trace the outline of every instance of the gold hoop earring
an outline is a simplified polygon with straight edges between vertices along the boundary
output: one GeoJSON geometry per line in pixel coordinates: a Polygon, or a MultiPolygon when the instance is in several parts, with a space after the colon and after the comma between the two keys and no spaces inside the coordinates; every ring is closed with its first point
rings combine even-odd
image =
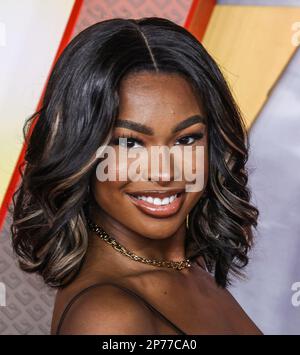
{"type": "Polygon", "coordinates": [[[189,228],[189,213],[186,218],[186,227],[189,228]]]}

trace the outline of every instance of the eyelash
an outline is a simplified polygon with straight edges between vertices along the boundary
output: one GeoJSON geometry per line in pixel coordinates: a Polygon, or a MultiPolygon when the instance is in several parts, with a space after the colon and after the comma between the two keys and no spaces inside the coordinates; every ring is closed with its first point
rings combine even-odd
{"type": "MultiPolygon", "coordinates": [[[[126,138],[128,142],[127,142],[128,144],[130,140],[132,140],[136,142],[140,145],[143,145],[143,141],[138,138],[132,134],[127,134],[129,135],[123,134],[117,137],[113,138],[110,143],[110,144],[115,145],[119,145],[119,139],[122,138],[126,138]]],[[[193,133],[195,134],[185,135],[183,136],[178,138],[177,141],[179,141],[186,138],[192,138],[196,141],[197,141],[201,140],[204,136],[204,134],[203,133],[193,133]]],[[[188,145],[192,145],[190,144],[185,144],[188,145]]],[[[195,142],[191,143],[194,144],[195,142]]],[[[128,146],[127,147],[128,149],[128,146]]]]}

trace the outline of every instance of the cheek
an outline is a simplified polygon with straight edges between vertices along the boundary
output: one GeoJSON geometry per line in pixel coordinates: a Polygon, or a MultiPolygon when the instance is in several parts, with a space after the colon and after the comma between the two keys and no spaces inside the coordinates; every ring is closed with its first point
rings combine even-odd
{"type": "Polygon", "coordinates": [[[207,145],[198,145],[193,147],[192,154],[184,154],[185,160],[183,170],[185,183],[193,189],[186,191],[190,192],[196,192],[200,195],[203,193],[201,193],[205,188],[207,183],[209,170],[209,161],[207,145]],[[194,189],[192,188],[192,184],[196,184],[194,189]]]}
{"type": "Polygon", "coordinates": [[[95,170],[91,181],[92,189],[94,193],[96,199],[98,203],[104,204],[111,203],[117,199],[118,199],[118,194],[120,194],[120,190],[126,183],[127,176],[126,171],[126,164],[124,163],[124,159],[119,159],[118,149],[112,148],[110,146],[108,151],[107,149],[107,155],[103,158],[99,159],[99,161],[95,170]]]}
{"type": "Polygon", "coordinates": [[[114,207],[119,205],[121,201],[121,197],[120,190],[124,182],[114,181],[100,181],[94,176],[91,186],[94,197],[98,205],[104,210],[111,213],[116,208],[114,207]]]}
{"type": "Polygon", "coordinates": [[[201,198],[203,194],[204,190],[203,190],[199,192],[188,192],[186,196],[185,206],[186,204],[185,210],[185,214],[191,213],[190,212],[195,206],[201,198]]]}
{"type": "Polygon", "coordinates": [[[129,182],[127,174],[129,164],[131,163],[131,159],[126,160],[119,157],[119,150],[115,148],[114,153],[111,157],[104,159],[100,159],[91,181],[91,188],[95,201],[100,208],[111,216],[118,220],[126,220],[131,212],[128,197],[121,191],[129,182]]]}

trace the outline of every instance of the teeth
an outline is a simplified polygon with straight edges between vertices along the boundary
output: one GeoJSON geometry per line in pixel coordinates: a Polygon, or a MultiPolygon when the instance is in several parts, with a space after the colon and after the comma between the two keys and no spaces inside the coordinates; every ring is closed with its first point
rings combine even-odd
{"type": "Polygon", "coordinates": [[[146,201],[150,203],[153,203],[154,202],[152,197],[146,197],[145,200],[146,201]]]}
{"type": "Polygon", "coordinates": [[[161,204],[164,205],[166,205],[170,203],[171,201],[170,202],[170,197],[167,197],[163,199],[161,204]]]}
{"type": "MultiPolygon", "coordinates": [[[[156,205],[162,205],[162,200],[159,198],[154,198],[153,204],[156,205]]],[[[148,198],[147,197],[147,202],[149,202],[148,198]]]]}
{"type": "Polygon", "coordinates": [[[166,198],[161,199],[157,197],[154,198],[150,196],[137,196],[138,199],[141,200],[145,201],[149,203],[151,203],[155,205],[166,205],[171,203],[176,199],[177,195],[178,194],[176,194],[169,197],[164,197],[166,198]]]}

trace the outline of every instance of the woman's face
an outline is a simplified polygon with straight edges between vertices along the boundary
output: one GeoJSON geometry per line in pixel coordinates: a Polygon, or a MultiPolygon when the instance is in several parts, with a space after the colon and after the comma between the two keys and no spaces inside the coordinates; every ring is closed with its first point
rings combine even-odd
{"type": "Polygon", "coordinates": [[[113,168],[116,172],[118,178],[120,172],[124,173],[125,165],[129,166],[136,158],[123,159],[119,162],[119,147],[123,148],[123,153],[129,150],[137,152],[142,150],[148,153],[148,162],[147,169],[143,166],[135,170],[144,178],[135,181],[127,175],[126,181],[99,181],[95,174],[93,178],[92,187],[95,199],[102,213],[114,221],[139,234],[152,239],[162,239],[173,235],[185,221],[187,215],[195,205],[203,193],[207,184],[208,168],[207,134],[203,111],[199,102],[196,98],[191,87],[185,79],[179,75],[161,74],[144,72],[128,75],[121,83],[119,92],[120,96],[119,116],[114,129],[114,133],[110,145],[116,154],[116,164],[113,168]],[[203,176],[203,183],[200,189],[190,192],[186,192],[186,186],[192,183],[183,171],[181,181],[174,168],[174,158],[170,155],[170,169],[163,168],[162,159],[157,170],[151,164],[151,156],[155,156],[149,150],[155,146],[171,148],[176,146],[182,154],[183,161],[190,164],[193,172],[203,176]],[[205,153],[196,173],[196,149],[205,153]],[[192,154],[183,156],[184,147],[190,147],[192,154]],[[119,137],[127,137],[127,144],[119,143],[119,137]]]}

